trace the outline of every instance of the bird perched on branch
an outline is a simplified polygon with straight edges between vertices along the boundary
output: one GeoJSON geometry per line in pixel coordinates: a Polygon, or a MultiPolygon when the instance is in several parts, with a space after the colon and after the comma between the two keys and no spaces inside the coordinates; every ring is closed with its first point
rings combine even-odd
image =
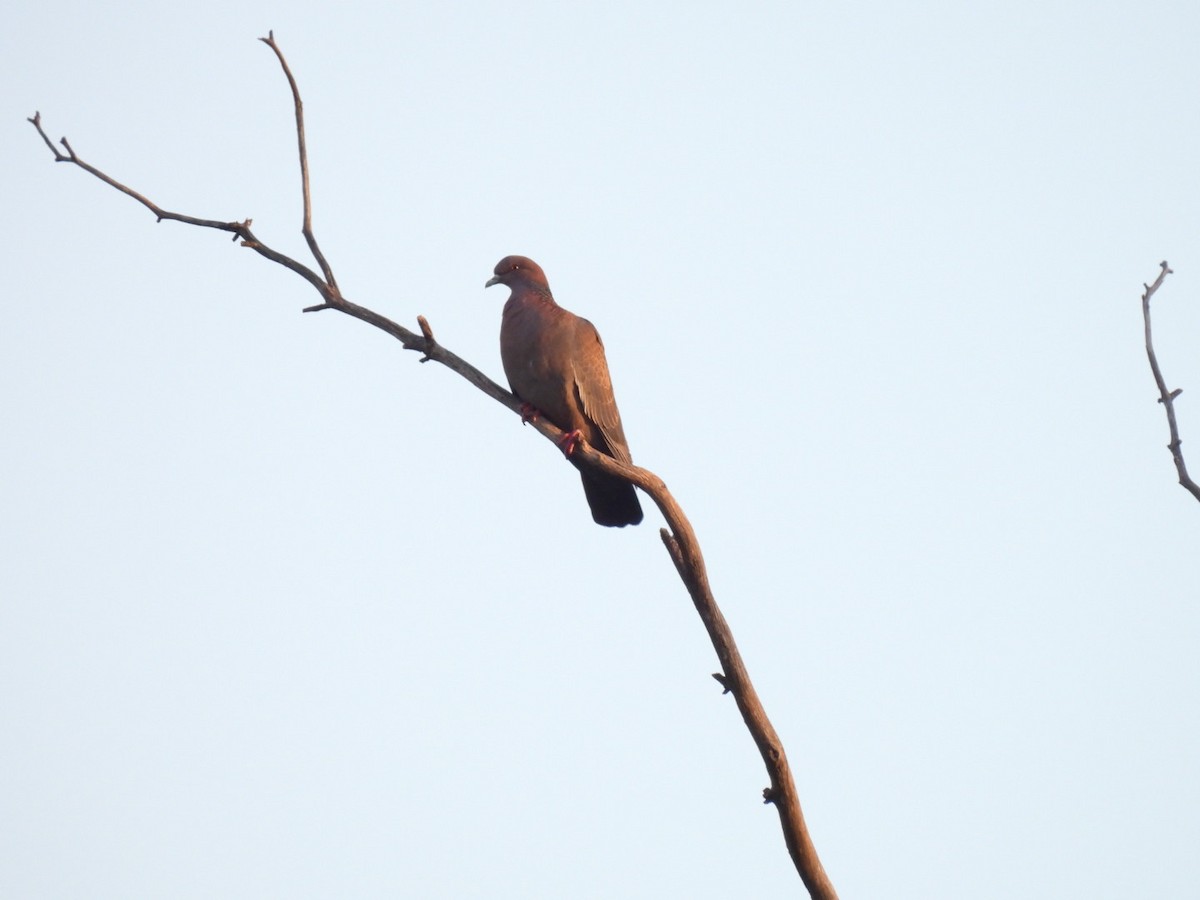
{"type": "MultiPolygon", "coordinates": [[[[525,405],[526,416],[541,415],[567,433],[561,446],[569,459],[579,439],[621,462],[632,463],[612,387],[602,341],[592,323],[560,307],[555,301],[541,267],[523,256],[507,256],[496,265],[493,276],[484,287],[502,283],[512,290],[503,311],[500,338],[501,359],[511,390],[525,405]]],[[[594,521],[607,527],[641,523],[643,515],[634,487],[627,482],[577,465],[594,521]]]]}

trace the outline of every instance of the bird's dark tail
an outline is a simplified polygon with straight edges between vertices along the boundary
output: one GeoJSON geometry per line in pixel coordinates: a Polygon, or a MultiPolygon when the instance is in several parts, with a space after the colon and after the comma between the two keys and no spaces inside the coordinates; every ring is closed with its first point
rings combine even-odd
{"type": "Polygon", "coordinates": [[[581,477],[585,494],[595,522],[603,526],[620,527],[639,524],[644,517],[634,486],[623,480],[581,471],[581,477]]]}

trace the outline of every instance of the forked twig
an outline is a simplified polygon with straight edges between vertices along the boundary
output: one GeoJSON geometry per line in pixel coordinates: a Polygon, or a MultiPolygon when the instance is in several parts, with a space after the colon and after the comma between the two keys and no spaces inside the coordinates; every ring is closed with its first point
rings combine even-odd
{"type": "MultiPolygon", "coordinates": [[[[662,480],[648,470],[619,462],[580,441],[572,458],[627,480],[644,490],[655,502],[669,525],[659,533],[690,595],[710,637],[723,671],[714,675],[727,693],[732,693],[744,721],[761,754],[771,782],[763,792],[764,802],[776,805],[789,854],[814,900],[836,900],[836,892],[823,868],[807,829],[783,745],[764,711],[727,624],[713,597],[699,543],[690,523],[662,480]]],[[[340,293],[331,268],[319,248],[313,232],[310,191],[302,105],[298,86],[272,33],[261,39],[275,54],[291,86],[294,101],[304,204],[303,234],[322,274],[261,243],[250,229],[251,220],[231,222],[201,219],[168,211],[80,159],[64,137],[60,142],[66,152],[60,152],[42,129],[40,113],[29,119],[53,154],[56,162],[70,162],[146,206],[158,218],[232,233],[246,247],[300,275],[318,291],[323,302],[305,309],[305,313],[334,308],[376,327],[397,338],[405,349],[423,352],[422,363],[433,359],[460,375],[495,400],[521,415],[521,404],[513,395],[435,340],[425,317],[419,316],[420,336],[371,310],[348,301],[340,293]]],[[[565,434],[541,416],[531,422],[537,430],[557,445],[565,434]]]]}
{"type": "Polygon", "coordinates": [[[1144,285],[1144,292],[1141,299],[1144,319],[1145,345],[1150,367],[1160,394],[1158,400],[1165,408],[1170,437],[1169,449],[1178,475],[1179,484],[1190,492],[1200,502],[1200,486],[1192,479],[1188,473],[1181,449],[1182,442],[1180,438],[1175,414],[1174,401],[1181,393],[1182,389],[1168,390],[1153,348],[1150,309],[1150,300],[1164,282],[1167,275],[1173,274],[1167,262],[1163,260],[1160,264],[1160,272],[1152,284],[1144,285]]]}

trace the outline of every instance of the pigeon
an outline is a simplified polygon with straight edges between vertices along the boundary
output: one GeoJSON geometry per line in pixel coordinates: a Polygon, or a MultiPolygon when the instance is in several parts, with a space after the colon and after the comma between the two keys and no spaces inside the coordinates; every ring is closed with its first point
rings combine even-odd
{"type": "MultiPolygon", "coordinates": [[[[512,289],[501,316],[500,348],[503,367],[513,393],[521,400],[526,417],[541,415],[567,433],[562,446],[569,459],[578,439],[615,459],[628,464],[632,462],[612,387],[602,341],[592,323],[560,307],[553,298],[544,271],[533,261],[523,256],[507,256],[495,266],[494,275],[484,287],[502,283],[512,289]]],[[[594,521],[600,525],[621,527],[641,522],[644,515],[632,484],[577,465],[594,521]]]]}

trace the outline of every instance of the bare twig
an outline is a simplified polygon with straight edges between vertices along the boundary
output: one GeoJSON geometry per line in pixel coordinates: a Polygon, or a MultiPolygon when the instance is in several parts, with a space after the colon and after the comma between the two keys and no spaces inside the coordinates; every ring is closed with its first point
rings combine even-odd
{"type": "Polygon", "coordinates": [[[424,316],[418,314],[417,319],[418,323],[426,342],[426,354],[420,358],[419,362],[424,363],[430,361],[432,357],[428,353],[437,345],[430,325],[424,316]]]}
{"type": "Polygon", "coordinates": [[[324,275],[330,292],[335,295],[339,293],[336,281],[330,266],[319,248],[312,229],[312,212],[309,175],[303,112],[303,107],[297,83],[283,54],[274,39],[273,31],[269,31],[268,37],[259,39],[273,50],[287,79],[293,95],[303,195],[303,221],[302,232],[313,256],[317,261],[324,275]]]}
{"type": "Polygon", "coordinates": [[[1170,437],[1169,447],[1178,476],[1179,484],[1189,491],[1200,502],[1200,487],[1188,474],[1181,449],[1181,439],[1179,435],[1174,406],[1174,401],[1181,393],[1182,389],[1168,390],[1153,348],[1150,309],[1150,300],[1172,271],[1164,260],[1160,265],[1160,272],[1152,284],[1144,285],[1142,304],[1144,320],[1145,346],[1151,370],[1160,393],[1158,401],[1165,407],[1170,437]]]}
{"type": "Polygon", "coordinates": [[[123,184],[86,162],[77,155],[65,137],[59,141],[67,151],[65,155],[57,150],[44,131],[39,112],[27,120],[37,129],[39,134],[55,155],[55,161],[72,163],[107,184],[131,197],[151,211],[159,221],[175,221],[199,227],[215,229],[232,233],[235,240],[240,238],[243,246],[253,249],[261,255],[291,270],[306,280],[325,298],[327,303],[332,303],[333,297],[326,282],[308,267],[260,242],[250,229],[253,220],[247,219],[241,222],[229,222],[198,218],[165,210],[141,194],[123,184]]]}
{"type": "MultiPolygon", "coordinates": [[[[760,702],[728,626],[712,594],[698,540],[687,517],[662,480],[647,469],[623,464],[580,441],[572,459],[629,481],[647,493],[656,503],[670,527],[659,534],[704,623],[723,670],[713,676],[733,696],[745,723],[762,756],[771,781],[763,793],[764,801],[777,806],[787,848],[811,896],[817,900],[836,900],[837,895],[817,855],[806,826],[785,751],[760,702]]],[[[275,53],[291,87],[295,107],[304,207],[303,233],[323,275],[265,245],[250,232],[251,221],[229,222],[201,219],[164,210],[152,201],[80,159],[64,137],[61,142],[67,153],[60,152],[42,129],[40,113],[29,119],[58,162],[70,162],[144,205],[159,219],[230,232],[247,247],[300,275],[318,291],[323,302],[304,309],[304,313],[334,308],[380,329],[398,339],[405,349],[423,352],[420,362],[438,361],[495,400],[522,416],[522,406],[516,397],[436,341],[426,318],[418,315],[419,336],[387,318],[344,298],[313,234],[307,158],[301,100],[297,84],[272,32],[263,40],[275,53]]],[[[556,446],[565,433],[542,417],[527,419],[556,446]]]]}

